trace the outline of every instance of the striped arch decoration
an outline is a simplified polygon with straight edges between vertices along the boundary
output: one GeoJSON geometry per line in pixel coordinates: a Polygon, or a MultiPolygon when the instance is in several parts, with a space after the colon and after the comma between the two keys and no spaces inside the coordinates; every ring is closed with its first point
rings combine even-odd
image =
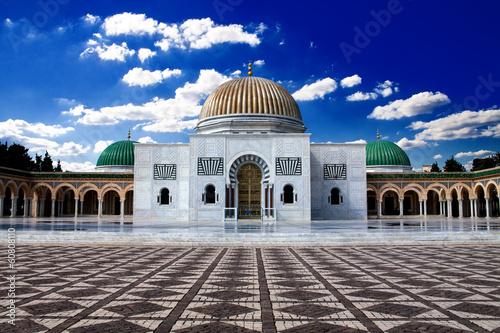
{"type": "Polygon", "coordinates": [[[230,182],[232,183],[236,183],[236,171],[238,170],[239,166],[243,164],[248,162],[252,162],[259,165],[263,171],[263,183],[269,183],[270,175],[270,171],[268,166],[266,162],[261,158],[255,155],[247,154],[249,155],[244,155],[240,157],[234,161],[230,168],[229,174],[230,182]]]}

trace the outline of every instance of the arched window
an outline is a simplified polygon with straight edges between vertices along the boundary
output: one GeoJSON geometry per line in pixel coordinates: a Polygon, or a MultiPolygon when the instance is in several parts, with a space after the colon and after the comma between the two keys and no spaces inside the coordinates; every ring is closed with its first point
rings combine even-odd
{"type": "Polygon", "coordinates": [[[205,189],[205,204],[212,204],[216,203],[216,198],[215,187],[212,185],[207,185],[205,189]]]}
{"type": "Polygon", "coordinates": [[[292,185],[285,185],[283,189],[283,203],[286,204],[293,204],[294,202],[294,194],[293,192],[294,190],[292,185]]]}
{"type": "Polygon", "coordinates": [[[160,205],[169,205],[170,203],[170,196],[169,189],[167,188],[163,188],[160,193],[160,197],[159,201],[160,205]]]}
{"type": "Polygon", "coordinates": [[[343,199],[341,195],[340,194],[340,190],[337,188],[332,188],[330,196],[329,201],[331,205],[338,205],[343,203],[343,199]]]}

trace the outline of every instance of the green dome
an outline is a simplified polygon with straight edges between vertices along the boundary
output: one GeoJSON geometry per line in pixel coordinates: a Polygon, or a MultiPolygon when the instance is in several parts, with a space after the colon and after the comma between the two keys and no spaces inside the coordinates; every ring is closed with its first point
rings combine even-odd
{"type": "Polygon", "coordinates": [[[407,155],[399,146],[392,142],[386,141],[375,141],[369,142],[366,146],[366,166],[379,166],[383,165],[398,166],[411,166],[410,160],[407,155]]]}
{"type": "Polygon", "coordinates": [[[126,141],[122,141],[116,142],[110,145],[103,151],[98,159],[96,166],[134,166],[134,143],[139,143],[136,141],[124,140],[126,141]]]}

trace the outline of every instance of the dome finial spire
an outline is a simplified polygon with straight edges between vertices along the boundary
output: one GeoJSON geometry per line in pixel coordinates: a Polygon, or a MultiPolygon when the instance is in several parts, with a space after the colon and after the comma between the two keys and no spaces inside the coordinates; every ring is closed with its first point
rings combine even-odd
{"type": "Polygon", "coordinates": [[[127,137],[129,141],[131,137],[130,134],[130,130],[128,130],[128,136],[127,137]]]}
{"type": "Polygon", "coordinates": [[[379,130],[377,130],[377,140],[381,139],[380,138],[379,130]]]}
{"type": "Polygon", "coordinates": [[[249,61],[248,70],[249,70],[248,75],[249,76],[251,77],[253,75],[252,68],[252,61],[249,61]]]}

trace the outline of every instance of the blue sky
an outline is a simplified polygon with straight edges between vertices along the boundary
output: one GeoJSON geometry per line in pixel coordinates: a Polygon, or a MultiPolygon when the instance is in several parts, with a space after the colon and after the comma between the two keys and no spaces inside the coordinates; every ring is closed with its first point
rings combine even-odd
{"type": "Polygon", "coordinates": [[[32,153],[48,151],[55,160],[60,159],[64,170],[80,171],[92,170],[101,151],[110,143],[126,139],[127,131],[132,130],[132,139],[144,142],[188,142],[202,104],[212,89],[230,79],[245,75],[248,60],[254,60],[254,75],[274,80],[284,86],[296,99],[313,142],[374,141],[378,128],[383,139],[395,142],[407,152],[415,169],[435,161],[441,166],[453,154],[464,164],[497,151],[500,137],[500,46],[499,3],[492,1],[309,1],[305,3],[278,1],[221,0],[209,1],[97,1],[53,0],[29,1],[0,0],[0,140],[25,144],[32,153]]]}

